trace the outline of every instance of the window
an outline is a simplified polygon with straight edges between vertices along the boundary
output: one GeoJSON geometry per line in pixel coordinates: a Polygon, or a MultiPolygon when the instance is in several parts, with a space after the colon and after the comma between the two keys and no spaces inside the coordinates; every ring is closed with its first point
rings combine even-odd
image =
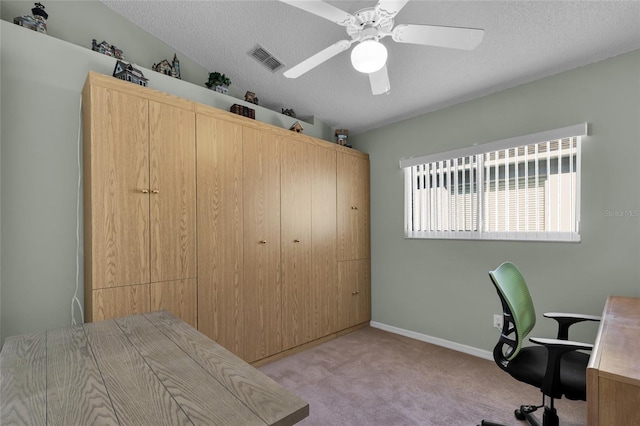
{"type": "Polygon", "coordinates": [[[580,148],[581,136],[586,135],[587,123],[438,154],[400,160],[400,165],[405,171],[405,235],[410,238],[444,238],[561,241],[580,241],[580,148]]]}

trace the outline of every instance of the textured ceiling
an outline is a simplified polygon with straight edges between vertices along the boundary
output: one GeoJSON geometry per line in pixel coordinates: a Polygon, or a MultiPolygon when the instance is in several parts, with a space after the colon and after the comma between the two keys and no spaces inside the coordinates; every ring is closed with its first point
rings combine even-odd
{"type": "MultiPolygon", "coordinates": [[[[342,53],[296,79],[288,79],[281,75],[284,71],[339,40],[348,39],[344,27],[275,0],[246,1],[125,1],[102,0],[105,5],[209,70],[222,72],[231,78],[233,87],[256,92],[262,106],[279,111],[281,107],[293,108],[300,117],[314,115],[332,127],[347,128],[354,134],[521,84],[640,48],[640,1],[410,1],[395,18],[395,24],[426,24],[478,28],[485,29],[484,41],[474,51],[468,51],[395,43],[389,36],[382,40],[390,52],[387,64],[392,90],[388,95],[372,96],[367,75],[355,71],[350,64],[349,51],[342,53]],[[247,54],[258,43],[286,65],[274,74],[247,54]]],[[[327,1],[333,5],[351,13],[376,4],[372,1],[327,1]]]]}

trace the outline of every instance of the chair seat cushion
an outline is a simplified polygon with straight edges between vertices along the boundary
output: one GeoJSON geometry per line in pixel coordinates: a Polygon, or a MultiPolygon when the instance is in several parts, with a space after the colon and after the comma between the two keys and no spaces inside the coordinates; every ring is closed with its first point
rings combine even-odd
{"type": "MultiPolygon", "coordinates": [[[[505,370],[518,380],[540,388],[543,382],[547,365],[547,349],[543,346],[531,346],[522,348],[516,357],[506,366],[505,370]]],[[[571,351],[564,354],[561,360],[561,392],[567,399],[574,400],[581,400],[586,401],[586,370],[589,359],[589,355],[581,352],[571,351]]]]}

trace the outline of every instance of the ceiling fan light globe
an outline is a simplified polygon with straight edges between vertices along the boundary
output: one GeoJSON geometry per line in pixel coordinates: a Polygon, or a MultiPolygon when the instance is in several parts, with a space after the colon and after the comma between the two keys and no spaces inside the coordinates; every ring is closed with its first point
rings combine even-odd
{"type": "Polygon", "coordinates": [[[351,52],[351,61],[354,68],[358,71],[364,73],[372,73],[378,71],[385,65],[388,55],[386,47],[381,43],[375,40],[367,40],[358,44],[351,52]]]}

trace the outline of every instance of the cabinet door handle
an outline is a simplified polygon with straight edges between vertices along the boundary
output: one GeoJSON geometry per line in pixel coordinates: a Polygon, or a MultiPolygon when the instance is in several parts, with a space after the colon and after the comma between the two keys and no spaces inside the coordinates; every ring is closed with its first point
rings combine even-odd
{"type": "Polygon", "coordinates": [[[143,189],[140,191],[144,194],[148,194],[149,192],[149,190],[147,189],[143,189]]]}
{"type": "Polygon", "coordinates": [[[293,243],[294,241],[294,243],[298,243],[301,241],[298,239],[294,239],[293,243]]]}
{"type": "Polygon", "coordinates": [[[155,189],[153,190],[152,191],[153,194],[158,194],[159,192],[159,190],[155,189]]]}
{"type": "Polygon", "coordinates": [[[267,243],[266,240],[260,240],[259,243],[262,244],[266,244],[267,243]]]}
{"type": "Polygon", "coordinates": [[[352,292],[352,295],[358,295],[360,292],[356,290],[357,291],[352,292]]]}

